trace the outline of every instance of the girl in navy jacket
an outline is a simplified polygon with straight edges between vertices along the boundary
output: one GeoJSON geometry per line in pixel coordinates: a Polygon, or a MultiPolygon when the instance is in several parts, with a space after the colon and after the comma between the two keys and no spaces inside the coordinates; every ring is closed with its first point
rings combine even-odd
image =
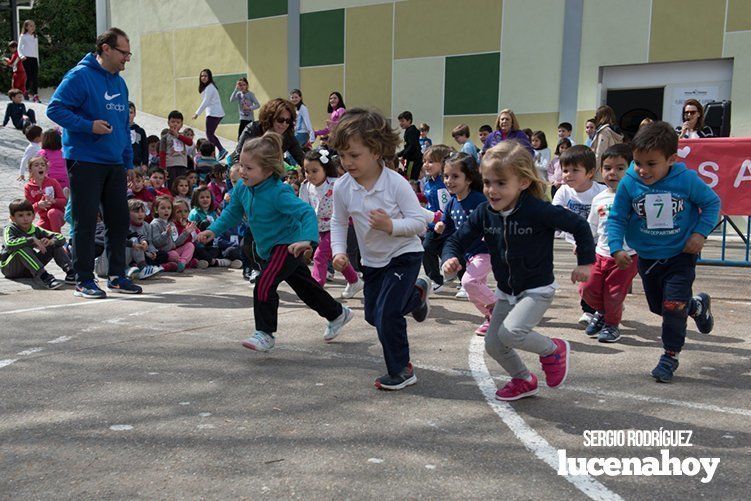
{"type": "Polygon", "coordinates": [[[590,267],[595,260],[595,245],[587,221],[564,208],[554,206],[545,200],[545,185],[537,173],[532,158],[519,143],[510,141],[501,143],[487,151],[482,160],[483,189],[488,201],[478,206],[468,219],[446,243],[443,257],[448,257],[443,266],[444,273],[457,273],[461,266],[459,258],[479,237],[483,238],[490,254],[493,273],[497,281],[496,302],[485,340],[486,351],[511,375],[512,380],[496,393],[496,399],[506,401],[520,399],[537,393],[537,378],[528,370],[515,350],[530,351],[539,354],[548,387],[557,387],[565,381],[569,365],[569,343],[561,339],[552,339],[533,330],[551,304],[558,285],[553,274],[553,245],[555,230],[573,233],[577,246],[577,265],[571,275],[572,282],[582,282],[588,279],[590,267]]]}

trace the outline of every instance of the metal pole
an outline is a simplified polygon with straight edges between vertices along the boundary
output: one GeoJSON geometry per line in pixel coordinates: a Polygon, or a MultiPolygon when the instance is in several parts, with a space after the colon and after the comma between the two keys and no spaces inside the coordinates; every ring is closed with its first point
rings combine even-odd
{"type": "Polygon", "coordinates": [[[109,26],[108,1],[106,0],[96,0],[96,24],[97,34],[100,34],[107,30],[109,26]]]}
{"type": "Polygon", "coordinates": [[[19,32],[17,6],[17,0],[10,0],[11,23],[11,40],[18,40],[19,32]]]}
{"type": "Polygon", "coordinates": [[[288,62],[287,75],[288,73],[287,83],[288,87],[287,92],[292,89],[300,87],[300,0],[288,0],[288,17],[287,15],[288,25],[287,48],[288,62]]]}

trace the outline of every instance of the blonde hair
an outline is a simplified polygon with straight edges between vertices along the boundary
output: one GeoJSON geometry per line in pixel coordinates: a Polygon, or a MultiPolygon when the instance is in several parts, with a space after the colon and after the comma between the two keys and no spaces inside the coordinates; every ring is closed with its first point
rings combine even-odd
{"type": "Polygon", "coordinates": [[[497,145],[487,150],[482,159],[481,164],[481,172],[485,173],[489,168],[496,174],[502,177],[513,175],[530,181],[530,185],[526,190],[531,195],[540,199],[545,199],[546,191],[546,183],[541,179],[535,166],[532,158],[528,151],[516,141],[512,140],[508,141],[503,141],[497,145]]]}
{"type": "MultiPolygon", "coordinates": [[[[190,208],[188,202],[183,199],[175,199],[172,204],[172,212],[170,216],[170,221],[174,221],[175,219],[176,213],[175,209],[178,205],[182,205],[187,212],[190,212],[190,208]]],[[[157,208],[158,210],[158,205],[157,208]]]]}
{"type": "Polygon", "coordinates": [[[423,156],[424,161],[433,162],[441,162],[441,164],[444,164],[446,160],[450,155],[456,151],[455,149],[447,145],[443,144],[436,144],[427,148],[423,156]]]}
{"type": "Polygon", "coordinates": [[[44,163],[48,170],[49,168],[49,164],[46,158],[41,156],[37,156],[32,158],[28,161],[27,168],[30,172],[31,170],[35,164],[40,163],[44,163]]]}
{"type": "Polygon", "coordinates": [[[350,141],[357,136],[371,152],[383,159],[387,159],[396,155],[396,148],[400,141],[400,136],[392,129],[384,116],[379,111],[360,108],[350,108],[333,128],[328,141],[328,145],[335,150],[347,151],[350,141]]]}
{"type": "Polygon", "coordinates": [[[285,172],[282,147],[282,136],[272,131],[268,131],[263,136],[251,139],[245,142],[242,149],[242,154],[249,154],[259,165],[264,172],[270,172],[275,176],[280,179],[285,176],[285,172]]]}
{"type": "Polygon", "coordinates": [[[511,125],[510,130],[519,130],[520,126],[517,118],[514,112],[510,109],[503,109],[498,113],[497,118],[495,124],[495,130],[500,130],[500,119],[501,115],[505,113],[509,115],[511,119],[511,125]]]}

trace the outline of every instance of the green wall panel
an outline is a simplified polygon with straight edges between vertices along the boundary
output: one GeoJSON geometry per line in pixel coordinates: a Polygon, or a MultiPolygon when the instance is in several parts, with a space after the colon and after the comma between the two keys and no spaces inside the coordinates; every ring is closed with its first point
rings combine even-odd
{"type": "MultiPolygon", "coordinates": [[[[234,74],[228,75],[214,76],[214,81],[220,95],[222,106],[225,112],[225,116],[222,121],[222,124],[239,124],[239,115],[237,102],[231,102],[229,98],[235,87],[238,79],[242,77],[247,77],[247,74],[234,74]]],[[[254,114],[257,118],[257,109],[254,114]]]]}
{"type": "Polygon", "coordinates": [[[465,115],[492,114],[498,111],[499,82],[500,68],[500,52],[463,56],[447,57],[445,63],[444,115],[465,115]]]}
{"type": "Polygon", "coordinates": [[[287,15],[287,0],[248,0],[248,19],[255,19],[283,15],[287,15]]]}
{"type": "Polygon", "coordinates": [[[345,13],[344,9],[342,9],[301,14],[300,19],[300,66],[313,66],[339,64],[344,64],[344,19],[345,13]]]}

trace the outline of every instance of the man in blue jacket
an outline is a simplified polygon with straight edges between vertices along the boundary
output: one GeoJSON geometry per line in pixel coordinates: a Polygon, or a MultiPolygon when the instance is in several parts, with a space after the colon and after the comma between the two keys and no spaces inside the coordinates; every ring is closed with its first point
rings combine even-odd
{"type": "Polygon", "coordinates": [[[95,232],[97,213],[100,209],[106,229],[105,247],[109,263],[107,287],[110,291],[132,294],[141,293],[142,289],[125,277],[125,246],[129,223],[129,214],[127,204],[127,173],[133,168],[129,121],[128,89],[119,72],[123,71],[131,56],[129,40],[126,34],[118,28],[110,28],[96,38],[96,51],[87,55],[67,73],[51,99],[47,112],[48,117],[63,128],[63,154],[66,160],[71,192],[73,255],[73,264],[77,275],[76,296],[87,298],[104,298],[107,294],[99,288],[94,280],[95,232]]]}

